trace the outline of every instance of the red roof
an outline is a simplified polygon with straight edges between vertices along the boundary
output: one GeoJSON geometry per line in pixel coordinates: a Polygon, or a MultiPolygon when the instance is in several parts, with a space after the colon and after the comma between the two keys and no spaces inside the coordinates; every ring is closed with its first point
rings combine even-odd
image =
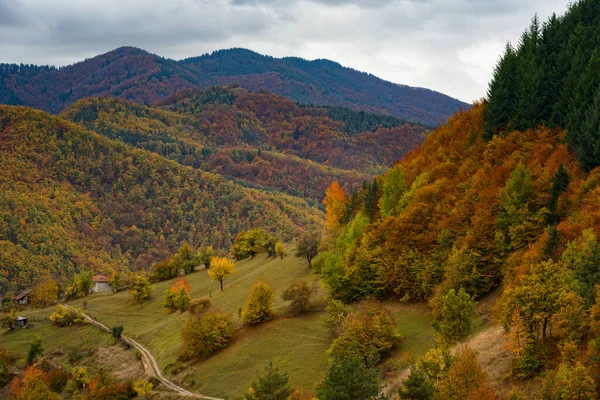
{"type": "Polygon", "coordinates": [[[20,300],[24,298],[26,296],[31,292],[31,289],[27,289],[29,290],[26,290],[14,297],[15,300],[20,300]]]}
{"type": "Polygon", "coordinates": [[[96,283],[107,283],[109,282],[109,278],[101,274],[96,274],[92,279],[93,282],[96,283]]]}

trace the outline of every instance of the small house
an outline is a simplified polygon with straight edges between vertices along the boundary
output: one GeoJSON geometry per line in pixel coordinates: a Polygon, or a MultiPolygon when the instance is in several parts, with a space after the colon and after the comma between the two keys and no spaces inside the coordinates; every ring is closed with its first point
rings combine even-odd
{"type": "Polygon", "coordinates": [[[31,291],[32,290],[28,289],[18,294],[14,299],[15,303],[22,305],[28,305],[29,303],[29,295],[31,291]]]}
{"type": "Polygon", "coordinates": [[[20,328],[27,328],[28,326],[28,318],[18,316],[15,322],[15,327],[20,328]]]}
{"type": "Polygon", "coordinates": [[[92,292],[101,292],[111,290],[110,284],[110,280],[105,275],[99,274],[97,274],[93,276],[92,281],[93,285],[92,288],[92,292]]]}

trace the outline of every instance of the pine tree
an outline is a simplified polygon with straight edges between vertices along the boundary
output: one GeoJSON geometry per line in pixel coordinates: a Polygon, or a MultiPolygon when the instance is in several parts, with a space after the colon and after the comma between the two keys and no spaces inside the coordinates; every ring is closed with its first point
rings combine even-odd
{"type": "Polygon", "coordinates": [[[540,33],[539,21],[537,15],[533,19],[529,29],[522,35],[517,52],[518,60],[517,67],[518,85],[517,89],[516,110],[513,121],[514,127],[521,131],[536,127],[541,122],[540,117],[541,111],[544,107],[542,100],[543,96],[542,90],[543,76],[542,67],[540,63],[539,49],[540,33]]]}
{"type": "Polygon", "coordinates": [[[504,54],[495,68],[493,77],[488,89],[488,97],[483,115],[484,133],[484,139],[489,140],[499,132],[510,129],[510,122],[515,110],[516,103],[516,71],[517,61],[516,54],[510,43],[507,42],[504,54]]]}

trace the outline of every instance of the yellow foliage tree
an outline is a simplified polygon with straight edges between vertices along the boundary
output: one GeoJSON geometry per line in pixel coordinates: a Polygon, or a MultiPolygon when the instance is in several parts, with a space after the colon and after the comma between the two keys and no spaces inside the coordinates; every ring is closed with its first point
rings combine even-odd
{"type": "Polygon", "coordinates": [[[242,320],[248,324],[258,324],[266,321],[272,318],[272,312],[271,307],[273,302],[274,292],[273,288],[267,283],[259,279],[252,287],[246,301],[244,309],[242,313],[242,320]]]}
{"type": "Polygon", "coordinates": [[[208,274],[213,281],[219,281],[220,285],[221,291],[223,291],[223,282],[224,278],[234,273],[235,271],[235,266],[233,262],[226,257],[213,257],[210,263],[211,268],[207,270],[208,274]]]}
{"type": "Polygon", "coordinates": [[[35,286],[31,294],[31,303],[37,306],[46,307],[55,304],[58,296],[58,285],[55,281],[51,279],[47,279],[35,286]]]}

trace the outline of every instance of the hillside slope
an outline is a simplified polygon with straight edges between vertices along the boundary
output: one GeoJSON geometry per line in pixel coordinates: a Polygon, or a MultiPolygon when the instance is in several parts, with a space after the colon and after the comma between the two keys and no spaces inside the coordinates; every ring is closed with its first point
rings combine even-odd
{"type": "Polygon", "coordinates": [[[123,98],[144,104],[150,104],[185,89],[194,88],[205,88],[218,84],[238,84],[253,90],[263,88],[301,103],[324,105],[341,105],[357,110],[388,113],[401,118],[430,125],[438,125],[460,108],[469,108],[467,104],[431,90],[394,84],[380,79],[372,75],[356,71],[327,60],[308,61],[297,58],[277,59],[241,49],[223,50],[211,54],[179,61],[168,60],[136,48],[123,47],[61,69],[24,65],[0,64],[0,102],[17,105],[27,105],[55,113],[82,98],[94,96],[106,96],[123,98]]]}
{"type": "Polygon", "coordinates": [[[315,203],[321,203],[326,188],[336,179],[348,190],[358,190],[364,181],[370,181],[374,175],[382,172],[420,143],[425,137],[425,128],[387,116],[352,112],[346,109],[328,109],[298,106],[290,100],[264,91],[252,92],[239,88],[215,87],[183,99],[162,102],[162,108],[142,106],[116,99],[86,99],[78,102],[63,112],[62,116],[110,138],[117,139],[134,146],[147,149],[185,165],[224,175],[247,186],[285,192],[291,195],[300,196],[315,203]]]}
{"type": "Polygon", "coordinates": [[[0,288],[17,290],[27,287],[46,274],[62,279],[81,268],[99,271],[129,267],[136,269],[143,268],[173,252],[182,242],[228,248],[239,230],[262,226],[284,240],[296,236],[304,227],[321,224],[322,213],[300,199],[241,187],[218,175],[186,167],[147,151],[133,149],[127,145],[107,139],[60,118],[36,110],[20,107],[0,106],[0,255],[0,288]]]}

